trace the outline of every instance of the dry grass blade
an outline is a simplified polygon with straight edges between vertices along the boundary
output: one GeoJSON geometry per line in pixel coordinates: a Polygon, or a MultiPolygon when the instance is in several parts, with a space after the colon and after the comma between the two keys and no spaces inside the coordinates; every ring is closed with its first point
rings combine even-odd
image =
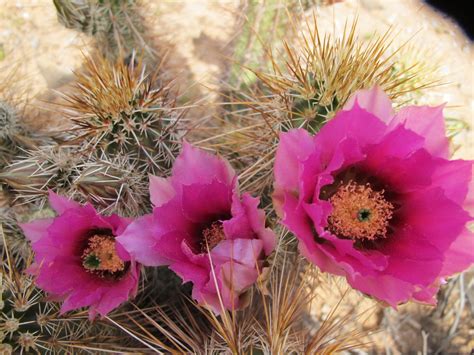
{"type": "Polygon", "coordinates": [[[183,299],[180,301],[171,305],[156,305],[143,308],[134,305],[132,310],[131,310],[108,317],[107,319],[147,349],[157,352],[162,352],[175,354],[184,353],[191,353],[204,354],[210,339],[210,330],[209,325],[205,319],[195,307],[183,299]]]}

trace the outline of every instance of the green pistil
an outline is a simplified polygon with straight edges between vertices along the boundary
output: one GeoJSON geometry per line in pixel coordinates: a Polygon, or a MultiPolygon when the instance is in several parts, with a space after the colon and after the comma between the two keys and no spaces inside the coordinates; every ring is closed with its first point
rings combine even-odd
{"type": "Polygon", "coordinates": [[[83,260],[83,265],[86,269],[93,270],[94,270],[100,267],[100,260],[97,256],[93,254],[88,254],[83,260]]]}
{"type": "Polygon", "coordinates": [[[371,213],[369,209],[362,209],[358,211],[357,217],[360,222],[366,222],[370,220],[371,213]]]}

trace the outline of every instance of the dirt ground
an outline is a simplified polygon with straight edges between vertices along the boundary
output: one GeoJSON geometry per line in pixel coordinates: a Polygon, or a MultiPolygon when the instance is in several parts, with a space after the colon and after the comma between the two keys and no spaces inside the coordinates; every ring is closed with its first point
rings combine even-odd
{"type": "MultiPolygon", "coordinates": [[[[448,102],[445,113],[448,118],[461,120],[471,126],[455,138],[455,158],[474,159],[474,115],[473,74],[474,46],[452,22],[432,10],[420,0],[349,0],[316,10],[320,28],[336,33],[340,32],[346,20],[358,15],[361,38],[376,30],[383,31],[392,25],[398,33],[394,41],[400,45],[410,38],[411,44],[424,49],[431,59],[439,62],[441,72],[447,84],[430,91],[421,101],[433,104],[448,102]]],[[[58,23],[52,0],[0,0],[0,81],[9,72],[17,68],[18,85],[22,86],[29,95],[27,121],[34,129],[50,129],[63,123],[55,112],[47,111],[43,101],[55,99],[55,92],[72,79],[72,71],[78,69],[82,62],[81,52],[86,52],[89,46],[89,40],[86,36],[65,28],[58,23]]],[[[175,75],[179,76],[183,91],[201,102],[209,103],[216,99],[218,86],[229,66],[226,56],[232,53],[232,45],[242,19],[242,2],[236,1],[195,0],[191,1],[149,1],[147,15],[153,18],[153,31],[164,40],[174,44],[168,58],[175,75]]],[[[450,346],[458,352],[469,353],[474,345],[474,325],[472,320],[474,313],[474,282],[472,276],[466,273],[462,278],[457,278],[452,289],[446,288],[443,294],[448,298],[446,309],[442,314],[428,307],[413,305],[403,306],[399,314],[392,310],[377,310],[376,322],[386,330],[373,336],[373,352],[402,353],[435,353],[450,331],[454,332],[451,341],[441,352],[449,352],[450,346]],[[458,314],[462,315],[456,327],[453,326],[458,314]],[[459,296],[460,289],[464,297],[459,296]]],[[[201,115],[204,111],[196,110],[191,114],[201,115]]],[[[362,304],[370,306],[372,301],[364,300],[362,304]]],[[[360,296],[354,294],[353,300],[361,300],[360,296]]]]}

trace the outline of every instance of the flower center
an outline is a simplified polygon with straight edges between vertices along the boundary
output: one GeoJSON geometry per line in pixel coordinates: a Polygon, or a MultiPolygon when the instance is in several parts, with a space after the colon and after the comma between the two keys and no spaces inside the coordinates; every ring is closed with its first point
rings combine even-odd
{"type": "Polygon", "coordinates": [[[357,184],[351,180],[347,184],[341,185],[333,196],[329,200],[333,208],[332,212],[328,219],[329,225],[329,230],[336,235],[357,240],[363,239],[368,240],[373,240],[386,237],[389,223],[393,215],[394,206],[384,198],[384,190],[380,191],[374,191],[369,183],[363,185],[357,184]]]}
{"type": "Polygon", "coordinates": [[[222,223],[218,221],[212,223],[209,227],[203,230],[202,235],[202,239],[200,242],[200,250],[202,254],[211,250],[216,246],[223,240],[225,239],[225,235],[222,224],[222,223]]]}
{"type": "Polygon", "coordinates": [[[114,238],[112,236],[104,235],[94,235],[88,240],[88,244],[82,255],[82,266],[88,271],[103,277],[107,274],[111,274],[123,271],[125,268],[125,263],[118,255],[116,251],[114,238]]]}

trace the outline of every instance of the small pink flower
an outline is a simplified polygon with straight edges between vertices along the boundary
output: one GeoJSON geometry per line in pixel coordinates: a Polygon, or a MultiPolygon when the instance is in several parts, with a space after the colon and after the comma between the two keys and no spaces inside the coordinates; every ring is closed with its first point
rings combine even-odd
{"type": "Polygon", "coordinates": [[[84,307],[89,307],[89,316],[91,320],[98,314],[104,316],[125,301],[136,295],[139,276],[139,266],[116,240],[116,236],[122,232],[129,223],[130,220],[113,215],[108,217],[99,215],[91,205],[82,206],[70,200],[50,192],[49,200],[51,205],[59,215],[55,218],[38,220],[20,225],[26,236],[31,242],[36,257],[29,271],[37,276],[36,281],[37,286],[47,292],[52,299],[64,301],[61,308],[61,313],[84,307]]]}
{"type": "Polygon", "coordinates": [[[185,143],[182,152],[175,162],[171,177],[167,179],[151,176],[150,181],[150,194],[154,209],[152,214],[143,217],[132,223],[118,239],[131,255],[146,266],[167,265],[186,282],[191,281],[193,285],[193,296],[198,302],[209,305],[218,314],[223,308],[236,309],[241,306],[241,295],[257,280],[264,258],[273,251],[275,243],[275,236],[271,230],[265,228],[265,213],[258,208],[259,200],[247,194],[239,195],[236,174],[226,161],[185,143]]]}
{"type": "Polygon", "coordinates": [[[445,277],[466,269],[474,262],[474,239],[466,224],[473,219],[468,212],[474,202],[472,191],[473,161],[448,160],[449,152],[442,112],[443,107],[409,106],[394,114],[390,100],[379,88],[358,92],[342,110],[313,137],[305,131],[300,129],[281,134],[281,141],[276,155],[274,202],[284,224],[297,236],[301,253],[323,271],[344,276],[353,287],[393,306],[411,299],[422,302],[436,304],[436,294],[445,277]]]}

